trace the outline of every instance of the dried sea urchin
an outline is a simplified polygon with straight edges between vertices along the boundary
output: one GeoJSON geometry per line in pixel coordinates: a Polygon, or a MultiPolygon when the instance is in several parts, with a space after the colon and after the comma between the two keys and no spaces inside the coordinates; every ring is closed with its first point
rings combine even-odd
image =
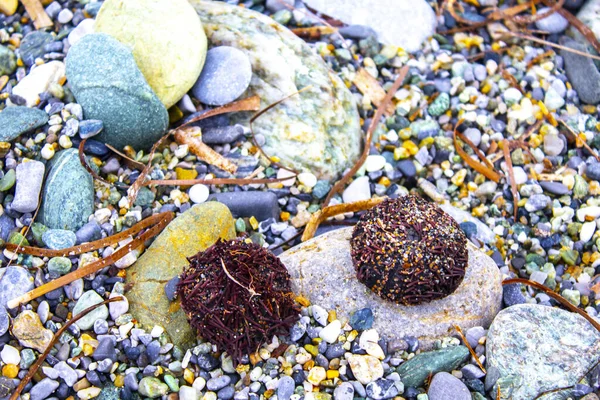
{"type": "Polygon", "coordinates": [[[205,339],[216,345],[222,351],[226,351],[238,364],[242,355],[257,351],[260,345],[271,339],[273,335],[286,334],[298,318],[299,310],[294,302],[287,270],[278,258],[266,249],[254,244],[249,244],[240,240],[224,241],[220,240],[204,252],[200,252],[189,259],[190,265],[184,270],[177,288],[178,297],[192,327],[205,339]]]}
{"type": "Polygon", "coordinates": [[[366,212],[355,227],[351,241],[351,253],[358,279],[380,297],[405,305],[414,305],[442,298],[454,292],[463,279],[468,261],[467,239],[457,223],[436,205],[415,196],[406,196],[391,200],[387,200],[366,212]]]}

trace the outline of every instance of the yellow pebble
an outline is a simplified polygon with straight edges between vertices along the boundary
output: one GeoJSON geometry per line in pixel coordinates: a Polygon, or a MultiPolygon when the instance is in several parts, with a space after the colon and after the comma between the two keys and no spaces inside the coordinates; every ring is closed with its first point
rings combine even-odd
{"type": "Polygon", "coordinates": [[[276,392],[272,389],[269,389],[264,392],[264,398],[267,399],[271,398],[275,393],[276,392]]]}
{"type": "Polygon", "coordinates": [[[420,148],[425,147],[426,147],[430,148],[432,144],[433,145],[435,141],[433,137],[429,137],[422,139],[419,145],[420,148]]]}
{"type": "Polygon", "coordinates": [[[480,217],[484,216],[488,209],[488,207],[482,204],[483,205],[473,208],[472,213],[472,215],[476,217],[480,217]]]}
{"type": "Polygon", "coordinates": [[[402,146],[409,152],[409,154],[414,156],[419,151],[419,147],[413,142],[410,140],[408,140],[404,142],[402,146]]]}
{"type": "Polygon", "coordinates": [[[443,170],[448,170],[451,166],[450,162],[447,160],[444,161],[440,164],[442,165],[440,165],[443,170]]]}
{"type": "Polygon", "coordinates": [[[169,117],[169,122],[172,123],[179,121],[183,117],[183,113],[179,107],[175,106],[172,106],[168,111],[169,117]]]}
{"type": "Polygon", "coordinates": [[[250,369],[250,365],[248,364],[238,364],[238,366],[236,368],[236,372],[238,372],[238,374],[245,373],[247,373],[250,369]]]}
{"type": "Polygon", "coordinates": [[[330,323],[337,319],[337,314],[335,310],[330,310],[328,313],[328,322],[330,322],[330,323]]]}
{"type": "Polygon", "coordinates": [[[473,182],[469,182],[467,185],[468,190],[469,192],[473,192],[477,190],[478,186],[478,185],[473,182]]]}
{"type": "Polygon", "coordinates": [[[540,135],[535,135],[535,134],[531,136],[529,140],[529,144],[534,148],[535,148],[539,147],[542,143],[542,139],[540,135]]]}
{"type": "Polygon", "coordinates": [[[114,383],[115,386],[120,388],[124,386],[124,376],[122,375],[117,375],[113,383],[114,383]]]}
{"type": "Polygon", "coordinates": [[[399,160],[408,158],[410,155],[409,151],[406,149],[402,147],[397,147],[394,151],[394,160],[398,161],[399,160]]]}
{"type": "Polygon", "coordinates": [[[290,217],[290,213],[288,212],[281,212],[280,214],[280,218],[282,222],[284,222],[288,221],[290,217]]]}
{"type": "Polygon", "coordinates": [[[353,330],[348,334],[347,339],[349,341],[353,341],[358,336],[358,332],[357,330],[353,330]]]}
{"type": "Polygon", "coordinates": [[[308,344],[303,347],[314,357],[316,357],[319,353],[318,349],[316,346],[309,344],[308,344]]]}
{"type": "Polygon", "coordinates": [[[2,369],[2,375],[7,378],[11,379],[16,378],[19,371],[19,367],[17,365],[13,364],[6,364],[2,369]]]}
{"type": "Polygon", "coordinates": [[[467,170],[465,169],[460,169],[451,179],[452,183],[456,185],[457,186],[461,186],[463,183],[467,173],[467,170]]]}
{"type": "Polygon", "coordinates": [[[255,217],[253,215],[251,218],[250,216],[249,222],[251,226],[254,230],[258,229],[259,225],[259,223],[255,217]]]}
{"type": "Polygon", "coordinates": [[[198,173],[195,169],[185,169],[178,167],[175,170],[178,181],[179,180],[195,179],[197,177],[198,173]]]}
{"type": "Polygon", "coordinates": [[[573,188],[575,180],[573,176],[571,175],[567,175],[563,177],[562,182],[570,191],[573,188]]]}
{"type": "Polygon", "coordinates": [[[591,181],[589,184],[589,191],[591,195],[600,195],[600,183],[597,181],[591,181]]]}
{"type": "Polygon", "coordinates": [[[327,377],[327,379],[331,379],[338,378],[339,376],[339,371],[335,370],[328,370],[326,375],[327,377]]]}
{"type": "MultiPolygon", "coordinates": [[[[193,383],[195,379],[194,377],[194,373],[188,368],[187,367],[184,371],[184,376],[183,374],[184,379],[188,384],[192,384],[193,383]]],[[[245,365],[248,367],[249,367],[247,364],[245,365]]],[[[242,365],[244,364],[239,364],[242,365]]]]}
{"type": "Polygon", "coordinates": [[[309,360],[303,365],[303,369],[305,370],[309,370],[313,368],[315,363],[313,360],[309,360]]]}
{"type": "Polygon", "coordinates": [[[295,301],[304,307],[308,307],[310,305],[310,301],[306,298],[302,296],[297,296],[295,299],[295,301]]]}
{"type": "Polygon", "coordinates": [[[391,183],[391,182],[387,177],[383,176],[378,182],[378,184],[380,184],[386,187],[388,187],[391,183]]]}

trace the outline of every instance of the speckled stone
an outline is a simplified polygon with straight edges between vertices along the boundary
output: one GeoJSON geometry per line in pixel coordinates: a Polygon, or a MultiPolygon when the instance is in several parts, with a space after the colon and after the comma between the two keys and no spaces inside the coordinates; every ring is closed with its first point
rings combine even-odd
{"type": "Polygon", "coordinates": [[[401,364],[396,370],[400,376],[406,387],[421,387],[428,376],[443,371],[447,372],[458,368],[461,364],[467,360],[470,354],[466,346],[454,346],[428,352],[421,353],[409,360],[401,364]]]}
{"type": "Polygon", "coordinates": [[[122,43],[131,48],[137,65],[152,89],[167,108],[171,107],[185,95],[195,83],[204,65],[207,47],[206,37],[201,23],[187,0],[105,0],[95,21],[95,31],[111,35],[122,43]]]}
{"type": "Polygon", "coordinates": [[[10,75],[15,71],[16,67],[16,57],[13,51],[8,48],[8,47],[0,45],[0,75],[10,75]]]}
{"type": "MultiPolygon", "coordinates": [[[[579,315],[557,308],[533,304],[520,304],[502,310],[497,316],[489,329],[486,345],[487,368],[494,367],[500,371],[499,383],[503,399],[523,400],[536,398],[541,393],[551,390],[573,386],[600,360],[600,333],[587,321],[579,315]]],[[[555,398],[567,398],[571,391],[554,392],[555,398]]]]}
{"type": "Polygon", "coordinates": [[[138,149],[149,149],[164,133],[168,125],[168,114],[166,109],[147,83],[137,66],[130,49],[107,34],[96,33],[87,35],[71,48],[66,59],[68,80],[77,101],[83,108],[85,119],[102,120],[105,129],[95,139],[108,143],[120,149],[129,144],[138,149]]]}
{"type": "MultiPolygon", "coordinates": [[[[211,46],[229,46],[237,48],[247,55],[252,65],[253,75],[248,89],[241,97],[258,95],[263,105],[271,104],[301,89],[313,85],[310,89],[292,97],[265,113],[253,123],[254,133],[263,135],[267,139],[263,148],[267,154],[278,155],[282,164],[300,172],[312,172],[320,179],[334,179],[355,162],[361,150],[361,133],[357,108],[353,96],[336,74],[332,73],[322,59],[301,39],[269,17],[253,11],[219,2],[192,0],[192,4],[199,14],[211,46]]],[[[233,121],[248,125],[248,115],[233,115],[233,121]]]]}
{"type": "Polygon", "coordinates": [[[65,229],[75,231],[82,227],[87,222],[89,217],[94,211],[94,189],[92,177],[81,164],[76,149],[68,149],[57,153],[51,161],[49,170],[42,193],[42,203],[38,220],[51,229],[65,229]]]}
{"type": "Polygon", "coordinates": [[[353,228],[343,228],[325,234],[304,243],[283,253],[280,258],[287,267],[292,279],[292,289],[294,293],[304,295],[314,304],[318,304],[327,309],[334,309],[341,321],[348,321],[352,313],[363,308],[370,308],[374,316],[373,328],[388,339],[401,338],[408,336],[418,337],[422,348],[427,349],[431,348],[436,340],[446,336],[453,331],[453,324],[459,325],[463,330],[476,326],[488,326],[500,309],[502,294],[500,273],[494,261],[469,243],[469,262],[464,279],[454,293],[442,299],[416,306],[403,306],[382,299],[370,291],[356,279],[356,273],[351,259],[349,242],[353,228]]]}
{"type": "MultiPolygon", "coordinates": [[[[587,57],[576,54],[562,49],[560,53],[564,60],[566,73],[575,90],[576,90],[580,100],[585,103],[592,104],[598,104],[600,101],[600,73],[596,67],[593,60],[587,57]]],[[[560,43],[565,46],[580,51],[586,52],[586,46],[583,44],[563,36],[560,43]]]]}
{"type": "Polygon", "coordinates": [[[38,127],[42,126],[48,122],[48,114],[42,110],[22,106],[6,107],[0,114],[0,125],[2,128],[0,131],[0,141],[6,142],[10,142],[24,133],[32,130],[38,127]]]}
{"type": "Polygon", "coordinates": [[[181,274],[184,266],[188,265],[186,257],[190,257],[212,245],[218,238],[231,239],[235,237],[234,220],[226,206],[216,202],[209,202],[194,206],[172,221],[155,240],[134,265],[127,269],[127,283],[132,283],[134,287],[127,293],[130,304],[130,311],[141,324],[150,329],[155,325],[163,326],[175,345],[187,347],[192,343],[195,337],[179,304],[170,302],[163,287],[174,277],[181,274]]]}

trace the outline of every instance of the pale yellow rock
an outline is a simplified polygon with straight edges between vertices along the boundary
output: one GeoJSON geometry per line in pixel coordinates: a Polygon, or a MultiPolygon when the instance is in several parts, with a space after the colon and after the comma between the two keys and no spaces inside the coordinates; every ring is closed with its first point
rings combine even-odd
{"type": "Polygon", "coordinates": [[[349,364],[353,374],[359,382],[365,385],[382,377],[384,372],[381,362],[375,357],[368,355],[356,355],[347,353],[346,358],[349,364]]]}
{"type": "Polygon", "coordinates": [[[24,347],[31,348],[41,352],[45,351],[47,347],[50,343],[54,335],[50,330],[44,328],[37,314],[29,309],[19,314],[15,319],[11,330],[12,334],[19,342],[24,347]]]}
{"type": "Polygon", "coordinates": [[[207,39],[198,15],[186,0],[105,0],[96,18],[95,31],[108,34],[130,47],[138,66],[148,83],[167,109],[183,97],[196,81],[204,64],[207,48],[207,39]]]}
{"type": "Polygon", "coordinates": [[[0,0],[0,12],[8,16],[9,16],[13,15],[16,11],[18,6],[18,0],[0,0]]]}
{"type": "Polygon", "coordinates": [[[24,98],[28,107],[35,107],[39,102],[39,94],[48,90],[49,86],[53,83],[57,83],[65,77],[65,64],[60,61],[53,61],[37,66],[14,87],[12,93],[24,98]]]}

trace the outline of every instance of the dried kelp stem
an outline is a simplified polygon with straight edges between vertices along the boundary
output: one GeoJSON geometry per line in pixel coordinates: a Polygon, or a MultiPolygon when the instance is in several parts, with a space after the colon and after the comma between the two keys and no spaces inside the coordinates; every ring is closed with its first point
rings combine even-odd
{"type": "Polygon", "coordinates": [[[34,26],[38,29],[54,26],[52,21],[46,12],[43,6],[39,0],[20,0],[29,15],[34,23],[34,26]]]}
{"type": "MultiPolygon", "coordinates": [[[[568,20],[569,24],[575,27],[579,31],[598,53],[600,53],[600,43],[597,39],[593,31],[572,14],[568,11],[563,8],[557,10],[558,13],[568,20]]],[[[547,7],[552,3],[548,0],[541,0],[547,7]]]]}
{"type": "Polygon", "coordinates": [[[598,60],[600,60],[600,57],[595,55],[584,52],[568,47],[541,39],[534,36],[524,34],[517,32],[507,31],[502,33],[502,35],[507,35],[535,42],[569,52],[582,56],[598,60]]]}
{"type": "MultiPolygon", "coordinates": [[[[42,193],[40,193],[38,199],[38,205],[32,217],[30,224],[26,227],[18,244],[19,245],[13,245],[17,247],[21,246],[36,219],[42,204],[42,193]]],[[[7,267],[9,267],[12,263],[16,257],[11,257],[6,266],[7,267]]],[[[5,248],[10,248],[7,244],[5,248]]]]}
{"type": "Polygon", "coordinates": [[[124,300],[124,298],[120,296],[101,301],[101,303],[95,304],[85,309],[64,324],[54,335],[44,352],[39,356],[35,362],[29,369],[25,377],[21,381],[16,389],[11,396],[9,400],[17,400],[20,394],[25,387],[31,380],[41,366],[52,349],[62,335],[71,325],[99,307],[110,303],[124,300]]]}
{"type": "Polygon", "coordinates": [[[471,346],[464,334],[461,328],[457,325],[453,325],[455,329],[461,337],[463,342],[471,354],[477,364],[484,373],[484,374],[488,374],[486,370],[480,361],[479,358],[476,353],[471,346]]]}
{"type": "MultiPolygon", "coordinates": [[[[367,96],[376,107],[379,107],[385,99],[386,95],[385,91],[378,81],[364,68],[359,68],[352,82],[363,95],[367,96]]],[[[390,116],[395,112],[395,107],[392,103],[388,103],[383,115],[390,116]]]]}
{"type": "MultiPolygon", "coordinates": [[[[595,157],[598,162],[600,162],[600,158],[594,149],[593,149],[583,140],[581,141],[583,147],[591,154],[595,157]]],[[[560,124],[561,122],[565,128],[573,135],[575,140],[577,141],[578,140],[578,136],[573,130],[565,121],[561,120],[559,120],[560,124]]]]}
{"type": "Polygon", "coordinates": [[[230,173],[231,174],[235,174],[237,170],[237,165],[232,162],[225,157],[214,150],[209,146],[202,142],[201,137],[201,129],[198,127],[181,127],[175,130],[174,136],[177,143],[184,144],[189,146],[189,150],[201,160],[211,165],[213,165],[230,173]]]}
{"type": "Polygon", "coordinates": [[[109,182],[105,180],[101,177],[90,167],[85,158],[84,149],[85,144],[87,141],[87,139],[83,139],[80,143],[78,149],[78,154],[81,165],[91,174],[93,178],[109,186],[112,186],[109,182]]]}
{"type": "Polygon", "coordinates": [[[237,185],[264,184],[274,183],[286,181],[290,179],[290,177],[286,177],[284,178],[255,178],[251,179],[243,178],[225,178],[203,179],[175,180],[150,180],[145,182],[142,186],[152,186],[156,185],[163,186],[174,186],[176,185],[189,186],[197,184],[214,185],[234,184],[237,185]]]}
{"type": "Polygon", "coordinates": [[[6,248],[10,251],[27,254],[51,257],[58,256],[73,255],[99,248],[105,245],[117,243],[122,238],[131,236],[145,228],[151,226],[153,226],[123,247],[117,250],[108,257],[104,258],[80,268],[57,279],[40,286],[14,299],[10,300],[7,304],[7,308],[14,308],[30,301],[58,288],[98,271],[103,268],[119,260],[133,250],[142,246],[145,241],[155,236],[163,230],[174,217],[173,212],[164,212],[148,218],[138,223],[128,230],[119,234],[97,241],[83,245],[61,250],[55,250],[41,249],[33,247],[18,246],[6,244],[6,248]]]}
{"type": "Polygon", "coordinates": [[[562,305],[570,311],[578,314],[585,318],[589,322],[594,326],[594,328],[600,331],[600,323],[599,323],[585,312],[572,304],[562,296],[554,292],[550,289],[543,285],[533,281],[527,279],[517,278],[513,278],[502,281],[502,285],[506,285],[519,283],[534,287],[535,288],[542,291],[549,296],[558,301],[562,305]]]}
{"type": "Polygon", "coordinates": [[[485,176],[489,179],[497,183],[500,181],[501,175],[497,172],[495,170],[493,165],[478,148],[468,139],[458,131],[458,127],[463,123],[463,120],[459,120],[454,128],[453,137],[453,142],[456,151],[459,155],[469,166],[485,176]],[[482,161],[483,164],[472,159],[464,150],[458,142],[458,138],[467,144],[482,161]]]}
{"type": "Polygon", "coordinates": [[[313,27],[308,27],[291,29],[292,32],[299,37],[304,39],[315,40],[319,40],[323,35],[327,35],[337,33],[338,29],[331,26],[311,26],[313,27]]]}
{"type": "Polygon", "coordinates": [[[361,168],[368,156],[373,135],[388,105],[397,91],[399,90],[410,68],[407,66],[402,67],[398,76],[388,91],[385,97],[377,109],[366,134],[364,148],[362,154],[350,171],[345,174],[332,188],[327,195],[322,207],[326,207],[336,193],[340,192],[348,180],[355,175],[357,171],[361,168]]]}
{"type": "Polygon", "coordinates": [[[518,205],[519,195],[514,175],[512,160],[510,156],[510,145],[508,139],[503,139],[503,151],[505,162],[506,163],[508,176],[511,188],[511,192],[513,197],[514,222],[517,223],[518,205]]]}
{"type": "MultiPolygon", "coordinates": [[[[131,158],[111,145],[105,142],[105,146],[118,155],[123,158],[128,166],[132,168],[137,169],[141,171],[145,168],[145,164],[135,160],[131,158]]],[[[152,161],[152,159],[149,160],[152,161]]]]}
{"type": "Polygon", "coordinates": [[[349,203],[344,203],[331,206],[327,206],[317,212],[313,213],[305,229],[301,239],[303,242],[313,238],[316,231],[322,222],[331,217],[348,212],[355,212],[367,210],[384,201],[388,197],[381,197],[364,200],[349,203]]]}

